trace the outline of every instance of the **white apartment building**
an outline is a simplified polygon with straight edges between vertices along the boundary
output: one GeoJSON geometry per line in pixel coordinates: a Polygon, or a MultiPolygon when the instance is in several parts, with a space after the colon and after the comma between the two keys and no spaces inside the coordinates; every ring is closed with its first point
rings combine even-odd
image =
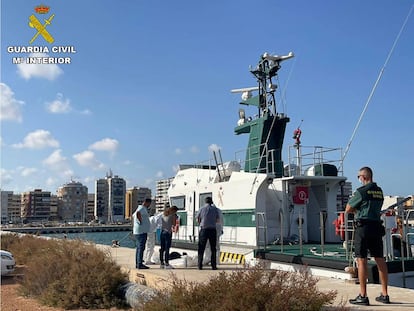
{"type": "Polygon", "coordinates": [[[157,211],[161,211],[164,210],[165,206],[169,206],[169,203],[168,190],[172,181],[173,181],[174,177],[164,179],[157,181],[156,187],[155,206],[157,211]]]}
{"type": "Polygon", "coordinates": [[[94,213],[95,219],[101,222],[106,223],[123,222],[125,219],[125,209],[126,183],[124,179],[112,174],[111,172],[103,179],[96,180],[95,185],[95,209],[94,213]]]}

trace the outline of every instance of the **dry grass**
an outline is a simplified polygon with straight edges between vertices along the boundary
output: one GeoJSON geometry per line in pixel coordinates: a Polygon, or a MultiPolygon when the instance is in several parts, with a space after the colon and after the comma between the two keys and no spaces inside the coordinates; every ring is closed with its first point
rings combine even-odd
{"type": "MultiPolygon", "coordinates": [[[[35,298],[46,305],[60,307],[66,309],[90,309],[118,307],[126,307],[124,297],[119,297],[118,289],[128,281],[126,276],[107,254],[81,241],[57,240],[46,240],[30,236],[2,235],[2,248],[11,251],[16,258],[17,263],[26,265],[27,271],[22,282],[22,293],[35,298]]],[[[296,273],[274,270],[268,270],[261,267],[250,269],[240,269],[230,273],[221,272],[205,283],[189,282],[173,276],[169,285],[141,307],[141,311],[240,311],[255,311],[334,310],[348,310],[343,306],[335,307],[331,305],[337,295],[337,291],[319,292],[316,286],[318,280],[305,272],[296,273]]]]}
{"type": "Polygon", "coordinates": [[[187,282],[173,277],[168,291],[161,291],[153,299],[146,303],[142,310],[147,311],[173,311],[177,310],[186,311],[211,311],[239,311],[296,310],[321,310],[322,306],[331,304],[337,295],[337,291],[319,292],[316,287],[317,279],[306,273],[295,273],[273,270],[268,270],[258,267],[253,269],[240,269],[230,274],[222,272],[207,283],[187,282]]]}
{"type": "Polygon", "coordinates": [[[35,298],[46,305],[59,307],[67,309],[86,308],[107,308],[124,306],[124,299],[119,294],[119,288],[128,281],[127,277],[109,256],[93,246],[80,241],[64,240],[46,240],[31,236],[2,235],[2,248],[11,251],[15,257],[17,263],[26,266],[26,273],[21,282],[21,294],[35,298]]]}

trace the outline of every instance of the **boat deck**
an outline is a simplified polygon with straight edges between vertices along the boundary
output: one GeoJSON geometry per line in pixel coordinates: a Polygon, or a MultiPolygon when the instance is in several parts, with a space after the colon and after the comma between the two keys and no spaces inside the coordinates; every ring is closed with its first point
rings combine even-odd
{"type": "MultiPolygon", "coordinates": [[[[322,249],[321,244],[303,244],[302,246],[298,244],[292,245],[270,245],[265,248],[254,249],[254,257],[282,263],[292,264],[324,268],[335,270],[344,271],[346,267],[353,265],[353,258],[351,253],[346,254],[346,249],[340,244],[325,244],[322,249]]],[[[402,261],[400,257],[393,260],[387,260],[388,269],[390,274],[394,274],[403,273],[414,274],[414,257],[408,257],[402,261]]],[[[369,282],[375,283],[379,283],[378,271],[374,259],[368,260],[368,276],[369,282]]]]}

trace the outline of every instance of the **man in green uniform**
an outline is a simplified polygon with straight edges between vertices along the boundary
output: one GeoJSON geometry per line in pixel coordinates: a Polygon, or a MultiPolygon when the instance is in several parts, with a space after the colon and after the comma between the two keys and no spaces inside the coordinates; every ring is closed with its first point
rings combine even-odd
{"type": "Polygon", "coordinates": [[[382,237],[386,233],[381,221],[380,214],[384,199],[382,190],[373,180],[373,173],[370,167],[364,167],[359,170],[358,178],[363,186],[357,189],[354,194],[350,199],[346,207],[346,213],[355,213],[355,231],[354,244],[358,267],[358,275],[360,286],[360,294],[354,299],[349,300],[350,304],[365,305],[369,305],[369,300],[367,296],[367,259],[369,250],[370,256],[374,257],[378,268],[380,281],[382,286],[382,293],[375,300],[384,303],[390,303],[387,290],[388,276],[388,272],[383,253],[383,244],[382,237]]]}

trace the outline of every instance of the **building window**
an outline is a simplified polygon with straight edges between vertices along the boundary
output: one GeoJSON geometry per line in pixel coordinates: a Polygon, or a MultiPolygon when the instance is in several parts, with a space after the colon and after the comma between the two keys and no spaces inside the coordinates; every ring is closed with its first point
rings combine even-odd
{"type": "Polygon", "coordinates": [[[180,196],[176,197],[171,197],[171,206],[178,206],[176,207],[180,210],[185,210],[185,196],[180,196]]]}

